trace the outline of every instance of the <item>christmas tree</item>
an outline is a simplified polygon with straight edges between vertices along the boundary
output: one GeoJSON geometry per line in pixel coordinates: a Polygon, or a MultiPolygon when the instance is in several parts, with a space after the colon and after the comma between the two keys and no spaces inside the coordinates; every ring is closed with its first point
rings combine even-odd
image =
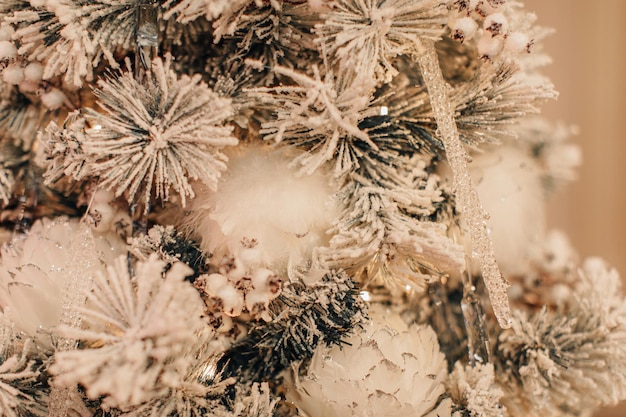
{"type": "Polygon", "coordinates": [[[4,0],[0,2],[0,187],[2,238],[0,261],[0,416],[362,417],[582,416],[626,398],[626,309],[618,273],[598,258],[580,260],[564,234],[545,227],[544,201],[574,178],[580,155],[568,139],[574,129],[540,118],[541,103],[558,95],[541,71],[549,61],[540,44],[550,32],[514,0],[4,0]]]}

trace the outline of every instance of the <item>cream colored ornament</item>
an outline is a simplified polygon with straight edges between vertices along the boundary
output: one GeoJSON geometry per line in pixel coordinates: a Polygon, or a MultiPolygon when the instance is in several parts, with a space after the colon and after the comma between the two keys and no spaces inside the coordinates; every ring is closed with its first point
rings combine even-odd
{"type": "Polygon", "coordinates": [[[288,398],[309,417],[395,417],[450,416],[450,402],[440,400],[445,390],[444,383],[447,376],[447,365],[444,355],[440,352],[437,338],[432,328],[423,326],[406,326],[398,314],[375,309],[370,314],[373,319],[363,331],[350,337],[345,345],[330,348],[320,345],[305,376],[297,377],[288,394],[288,398]]]}

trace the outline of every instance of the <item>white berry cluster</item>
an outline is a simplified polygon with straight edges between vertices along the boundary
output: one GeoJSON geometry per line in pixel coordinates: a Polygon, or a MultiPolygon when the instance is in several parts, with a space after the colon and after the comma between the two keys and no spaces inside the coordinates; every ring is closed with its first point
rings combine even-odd
{"type": "Polygon", "coordinates": [[[49,110],[55,110],[61,107],[68,100],[65,94],[59,89],[46,85],[42,82],[43,78],[44,67],[40,62],[34,61],[27,61],[21,58],[15,44],[12,40],[13,30],[10,26],[5,26],[0,29],[0,61],[2,64],[2,81],[9,85],[16,86],[23,94],[36,94],[40,99],[42,104],[49,110]]]}
{"type": "Polygon", "coordinates": [[[480,58],[491,59],[504,51],[514,54],[530,51],[533,41],[525,30],[511,27],[507,14],[506,0],[457,0],[452,3],[453,13],[449,23],[452,38],[462,43],[474,39],[480,58]]]}
{"type": "Polygon", "coordinates": [[[270,302],[280,294],[282,280],[274,271],[258,266],[248,252],[254,252],[254,242],[248,242],[238,256],[224,256],[219,264],[216,272],[199,276],[194,282],[194,286],[200,291],[205,302],[207,316],[211,324],[219,331],[224,333],[236,331],[234,318],[243,321],[254,319],[272,320],[268,308],[270,302]]]}
{"type": "Polygon", "coordinates": [[[125,238],[131,234],[132,221],[125,207],[118,204],[112,191],[99,189],[95,191],[92,197],[86,217],[88,223],[94,232],[99,233],[105,233],[114,232],[125,238]]]}

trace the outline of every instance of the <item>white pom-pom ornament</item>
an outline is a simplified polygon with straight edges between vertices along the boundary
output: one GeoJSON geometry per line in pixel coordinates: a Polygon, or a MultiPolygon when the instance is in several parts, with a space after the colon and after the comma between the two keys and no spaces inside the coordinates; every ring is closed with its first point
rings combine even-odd
{"type": "Polygon", "coordinates": [[[320,171],[308,176],[300,176],[288,166],[295,156],[293,150],[272,148],[262,144],[236,147],[229,155],[228,168],[220,180],[216,191],[199,190],[190,207],[190,214],[183,221],[183,228],[196,236],[205,252],[220,256],[235,256],[250,262],[249,267],[259,265],[268,266],[274,270],[283,270],[308,260],[313,249],[327,242],[326,232],[338,215],[333,199],[333,190],[328,181],[328,177],[320,171]]]}
{"type": "Polygon", "coordinates": [[[495,37],[487,36],[483,35],[478,42],[477,47],[479,56],[490,59],[497,55],[502,49],[503,45],[502,39],[499,37],[495,37]]]}
{"type": "Polygon", "coordinates": [[[486,17],[483,23],[483,27],[485,31],[490,32],[493,37],[498,36],[506,34],[508,30],[508,21],[505,16],[501,13],[493,13],[486,17]]]}
{"type": "Polygon", "coordinates": [[[529,266],[528,261],[532,250],[538,242],[542,240],[545,233],[544,193],[542,186],[542,171],[535,160],[523,150],[509,146],[502,146],[491,152],[475,156],[471,168],[471,173],[476,185],[480,200],[490,217],[487,222],[498,262],[504,274],[524,274],[529,266]]]}

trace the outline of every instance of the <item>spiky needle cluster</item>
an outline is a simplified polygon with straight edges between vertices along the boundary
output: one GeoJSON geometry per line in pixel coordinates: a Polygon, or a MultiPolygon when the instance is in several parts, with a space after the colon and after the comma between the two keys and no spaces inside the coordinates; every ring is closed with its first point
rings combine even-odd
{"type": "Polygon", "coordinates": [[[316,25],[315,30],[323,52],[332,58],[332,63],[338,65],[342,75],[349,74],[353,76],[363,74],[381,81],[388,82],[399,73],[393,64],[394,58],[402,54],[410,55],[415,52],[421,39],[429,39],[438,40],[443,33],[446,21],[447,9],[444,2],[437,0],[340,0],[333,3],[327,12],[322,14],[323,22],[316,25]]]}
{"type": "Polygon", "coordinates": [[[316,283],[307,286],[304,282],[294,282],[285,286],[280,296],[270,304],[270,310],[274,318],[271,322],[265,323],[260,322],[253,325],[246,336],[232,346],[222,359],[227,375],[245,375],[247,380],[257,381],[275,377],[292,364],[311,358],[318,344],[333,345],[340,345],[351,330],[364,324],[367,316],[363,302],[358,296],[358,291],[352,279],[345,273],[329,273],[316,283]]]}
{"type": "MultiPolygon", "coordinates": [[[[95,279],[93,292],[89,294],[87,307],[82,309],[83,321],[89,328],[63,327],[61,331],[64,337],[75,339],[86,345],[83,349],[57,352],[52,372],[57,375],[57,382],[63,385],[80,384],[86,387],[86,395],[93,400],[102,397],[103,406],[124,409],[140,405],[162,395],[163,391],[174,390],[184,384],[185,377],[192,366],[194,354],[188,350],[198,344],[198,335],[206,328],[201,319],[203,304],[198,294],[184,278],[192,271],[182,264],[176,264],[163,276],[165,262],[159,261],[155,254],[145,263],[137,265],[135,277],[129,274],[126,259],[120,256],[108,270],[108,275],[98,274],[95,279]],[[183,321],[187,325],[179,326],[183,321]]],[[[189,381],[197,386],[194,392],[204,392],[205,388],[197,382],[189,381]]]]}
{"type": "Polygon", "coordinates": [[[43,385],[38,381],[44,364],[31,358],[30,351],[33,347],[31,341],[26,340],[23,344],[21,351],[13,355],[6,355],[10,352],[1,352],[4,357],[0,358],[0,415],[8,417],[18,417],[24,415],[42,416],[46,415],[46,399],[43,385]]]}
{"type": "Polygon", "coordinates": [[[152,195],[165,201],[169,199],[171,188],[178,193],[184,206],[188,196],[194,196],[189,180],[199,180],[213,188],[221,172],[226,166],[222,148],[236,145],[238,141],[231,134],[231,128],[223,125],[231,110],[228,100],[217,96],[200,80],[200,76],[179,76],[171,69],[172,59],[154,59],[151,69],[142,80],[136,80],[130,68],[119,76],[112,76],[99,82],[99,89],[95,91],[101,111],[87,108],[80,114],[85,120],[85,130],[79,136],[74,136],[75,126],[69,131],[63,131],[53,126],[49,130],[50,141],[49,156],[52,161],[49,176],[53,179],[70,174],[78,181],[88,175],[99,178],[101,187],[115,190],[116,197],[125,194],[129,201],[134,202],[139,191],[143,189],[143,201],[149,208],[152,195]],[[87,164],[87,171],[73,169],[87,164]]]}
{"type": "Polygon", "coordinates": [[[589,260],[580,272],[581,280],[574,295],[575,299],[569,310],[556,315],[545,307],[528,318],[520,313],[514,322],[512,329],[500,335],[498,347],[506,371],[500,374],[503,385],[510,388],[503,399],[506,406],[514,410],[529,409],[533,416],[545,413],[556,416],[577,414],[582,410],[590,410],[598,406],[615,404],[625,393],[626,335],[624,302],[621,297],[619,276],[597,260],[589,260]],[[608,298],[603,289],[613,290],[608,298]],[[572,396],[572,391],[581,394],[572,396]]]}

